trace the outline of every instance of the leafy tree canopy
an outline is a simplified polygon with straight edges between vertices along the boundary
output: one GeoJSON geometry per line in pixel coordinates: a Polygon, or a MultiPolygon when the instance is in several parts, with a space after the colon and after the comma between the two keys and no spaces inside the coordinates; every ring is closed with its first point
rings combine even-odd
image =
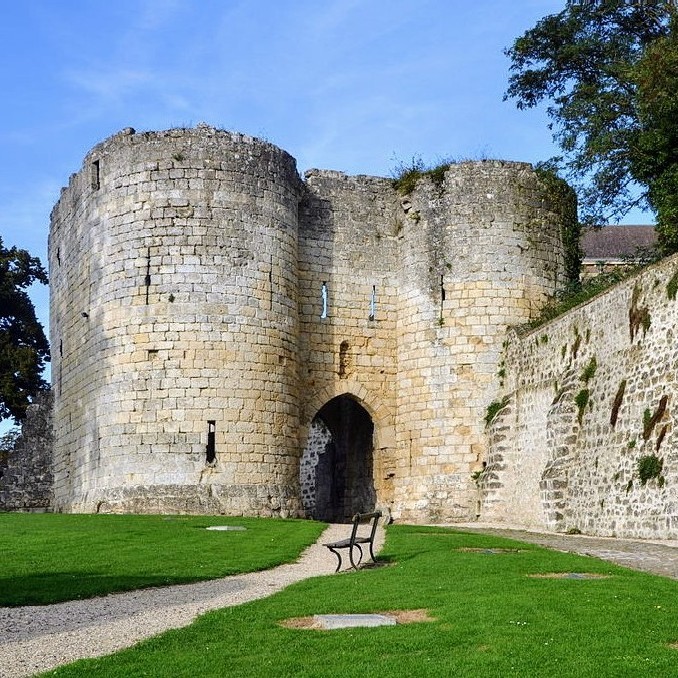
{"type": "MultiPolygon", "coordinates": [[[[515,100],[519,109],[530,108],[546,101],[554,137],[564,155],[551,160],[549,165],[563,170],[578,191],[582,221],[598,225],[622,216],[634,205],[655,205],[656,196],[651,188],[655,170],[646,166],[641,172],[637,148],[638,140],[646,125],[654,124],[658,111],[650,106],[644,111],[638,101],[640,70],[651,67],[643,57],[654,53],[665,40],[673,40],[671,19],[676,11],[676,0],[571,0],[560,13],[545,17],[515,41],[506,52],[511,61],[509,84],[505,97],[515,100]]],[[[645,151],[652,149],[653,136],[644,139],[645,151]]],[[[647,93],[652,87],[643,85],[640,90],[647,93]]],[[[668,122],[668,114],[658,116],[668,122]]]]}
{"type": "Polygon", "coordinates": [[[45,364],[49,359],[49,346],[42,327],[36,317],[34,308],[26,290],[34,281],[47,284],[47,275],[38,258],[32,257],[27,251],[15,248],[6,249],[0,237],[0,419],[12,418],[17,422],[24,418],[32,397],[48,386],[41,376],[45,364]]]}
{"type": "Polygon", "coordinates": [[[660,249],[665,253],[678,252],[678,25],[678,17],[673,17],[668,34],[649,45],[635,69],[634,77],[637,88],[637,107],[640,126],[632,153],[632,169],[636,178],[648,186],[648,199],[657,212],[657,227],[660,249]]]}

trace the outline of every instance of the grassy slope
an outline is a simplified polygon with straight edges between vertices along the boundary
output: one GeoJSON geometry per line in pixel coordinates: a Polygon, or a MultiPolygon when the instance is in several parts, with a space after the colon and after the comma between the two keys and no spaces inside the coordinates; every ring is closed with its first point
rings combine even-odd
{"type": "Polygon", "coordinates": [[[193,516],[166,516],[24,514],[0,514],[0,606],[42,604],[95,596],[117,591],[210,579],[241,572],[260,570],[294,560],[305,547],[315,541],[324,528],[323,524],[304,521],[193,516]],[[246,526],[247,532],[207,531],[204,527],[224,524],[246,526]]]}
{"type": "Polygon", "coordinates": [[[459,547],[517,546],[515,542],[482,535],[466,535],[433,528],[395,526],[390,528],[385,558],[391,560],[390,566],[301,582],[270,598],[205,615],[187,629],[169,632],[108,658],[81,661],[50,674],[61,677],[204,676],[361,676],[442,676],[629,677],[678,675],[678,652],[666,644],[678,641],[677,582],[628,570],[595,559],[549,551],[525,544],[521,553],[492,554],[457,551],[459,547]],[[280,628],[278,620],[320,613],[369,612],[426,607],[438,621],[391,627],[318,631],[280,628]],[[593,572],[611,575],[607,580],[529,579],[527,573],[593,572]]]}

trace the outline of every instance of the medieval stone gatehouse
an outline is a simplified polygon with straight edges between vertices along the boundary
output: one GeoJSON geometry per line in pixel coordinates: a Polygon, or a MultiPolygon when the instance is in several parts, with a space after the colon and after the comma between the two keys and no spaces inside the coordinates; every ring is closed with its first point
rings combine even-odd
{"type": "Polygon", "coordinates": [[[388,179],[312,170],[300,179],[293,157],[266,142],[204,126],[140,134],[128,128],[95,147],[65,188],[53,212],[49,246],[54,404],[54,509],[64,511],[215,512],[289,516],[305,514],[334,519],[376,506],[389,509],[395,518],[415,521],[454,520],[476,517],[479,491],[473,476],[485,458],[484,412],[500,391],[500,356],[507,326],[526,322],[563,281],[562,208],[528,164],[496,161],[467,162],[451,166],[438,183],[424,177],[409,195],[398,194],[388,179]]]}

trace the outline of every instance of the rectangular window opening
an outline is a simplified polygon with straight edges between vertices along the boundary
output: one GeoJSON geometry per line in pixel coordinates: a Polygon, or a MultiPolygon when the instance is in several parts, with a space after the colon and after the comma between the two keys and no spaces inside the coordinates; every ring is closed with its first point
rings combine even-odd
{"type": "Polygon", "coordinates": [[[208,434],[206,450],[206,463],[209,465],[214,465],[216,458],[215,442],[216,426],[216,420],[207,420],[208,428],[208,434]]]}
{"type": "Polygon", "coordinates": [[[444,314],[443,316],[444,309],[444,305],[446,294],[444,284],[444,276],[440,274],[440,307],[438,323],[442,326],[444,319],[444,314]]]}
{"type": "Polygon", "coordinates": [[[91,175],[91,186],[93,190],[100,190],[100,160],[96,160],[91,163],[91,169],[90,167],[91,175]]]}
{"type": "Polygon", "coordinates": [[[147,252],[147,259],[146,274],[144,279],[145,289],[145,304],[149,306],[149,294],[151,282],[151,258],[150,247],[148,247],[147,252]]]}
{"type": "Polygon", "coordinates": [[[376,286],[373,284],[372,288],[369,319],[370,321],[374,321],[376,316],[376,286]]]}

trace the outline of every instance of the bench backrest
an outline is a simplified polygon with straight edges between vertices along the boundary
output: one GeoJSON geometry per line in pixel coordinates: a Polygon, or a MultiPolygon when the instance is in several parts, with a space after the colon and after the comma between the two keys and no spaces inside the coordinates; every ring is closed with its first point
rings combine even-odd
{"type": "Polygon", "coordinates": [[[371,520],[372,522],[370,535],[369,538],[373,542],[379,519],[383,514],[379,511],[374,512],[361,514],[359,513],[354,515],[352,532],[350,537],[351,541],[355,540],[358,536],[358,529],[360,525],[369,523],[371,520]]]}

